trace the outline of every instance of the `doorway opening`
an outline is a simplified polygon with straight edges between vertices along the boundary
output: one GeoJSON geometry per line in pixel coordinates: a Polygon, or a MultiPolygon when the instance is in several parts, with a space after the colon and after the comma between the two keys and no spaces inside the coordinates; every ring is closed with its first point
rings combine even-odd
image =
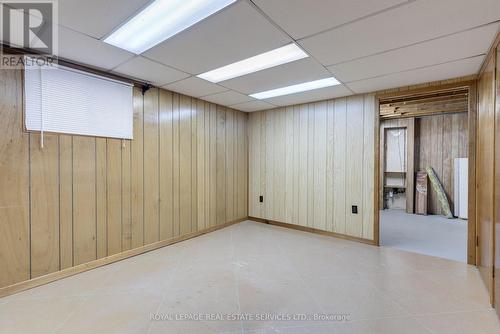
{"type": "Polygon", "coordinates": [[[470,254],[470,224],[474,224],[474,239],[475,237],[475,217],[470,217],[471,210],[469,197],[471,192],[470,185],[475,183],[473,172],[469,170],[470,163],[474,164],[474,146],[470,135],[475,126],[474,118],[475,114],[470,112],[470,87],[454,87],[443,91],[424,92],[420,94],[399,96],[379,100],[379,108],[380,114],[378,139],[379,147],[378,168],[379,245],[468,263],[475,261],[475,254],[470,254]],[[473,261],[469,255],[474,255],[473,261]]]}

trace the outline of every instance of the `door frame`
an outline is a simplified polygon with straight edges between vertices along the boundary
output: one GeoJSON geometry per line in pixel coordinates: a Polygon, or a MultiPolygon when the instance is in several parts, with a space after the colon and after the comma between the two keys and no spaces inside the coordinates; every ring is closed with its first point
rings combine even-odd
{"type": "Polygon", "coordinates": [[[380,178],[381,165],[380,156],[380,107],[381,101],[396,98],[401,98],[443,91],[460,88],[467,89],[468,93],[468,194],[468,216],[467,239],[467,263],[473,265],[477,264],[476,209],[476,174],[475,170],[476,160],[476,142],[477,120],[477,80],[467,80],[467,81],[431,86],[420,88],[394,91],[387,93],[384,92],[375,94],[375,172],[374,170],[375,184],[374,212],[374,240],[376,245],[380,245],[380,208],[381,206],[379,192],[381,179],[380,178]]]}

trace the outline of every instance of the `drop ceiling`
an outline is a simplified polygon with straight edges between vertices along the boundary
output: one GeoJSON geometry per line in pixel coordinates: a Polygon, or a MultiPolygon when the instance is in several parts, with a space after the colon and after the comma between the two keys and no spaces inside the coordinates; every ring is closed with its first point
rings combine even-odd
{"type": "Polygon", "coordinates": [[[240,0],[138,56],[102,42],[103,38],[151,2],[151,0],[59,0],[59,55],[66,59],[150,83],[161,87],[244,111],[253,111],[318,100],[473,74],[477,72],[500,26],[500,0],[409,0],[240,0]],[[294,42],[302,47],[311,57],[214,84],[200,79],[196,75],[288,44],[294,42]],[[248,96],[253,93],[328,77],[334,75],[342,85],[259,101],[248,96]]]}

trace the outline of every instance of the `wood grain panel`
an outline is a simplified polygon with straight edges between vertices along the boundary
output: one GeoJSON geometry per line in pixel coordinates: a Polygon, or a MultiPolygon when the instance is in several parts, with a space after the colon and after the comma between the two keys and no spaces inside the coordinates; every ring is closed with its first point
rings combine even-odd
{"type": "Polygon", "coordinates": [[[299,144],[298,153],[299,157],[298,168],[299,172],[298,181],[299,207],[298,212],[298,224],[302,226],[308,226],[308,150],[308,133],[309,129],[308,124],[308,105],[301,105],[299,108],[299,132],[298,130],[299,144]]]}
{"type": "Polygon", "coordinates": [[[368,94],[364,96],[364,119],[363,142],[363,196],[362,213],[363,229],[362,238],[370,240],[374,240],[374,230],[373,226],[374,218],[374,203],[376,194],[374,177],[375,163],[375,116],[376,112],[375,105],[375,96],[372,94],[368,94]]]}
{"type": "Polygon", "coordinates": [[[364,104],[362,96],[356,96],[347,98],[347,140],[349,152],[346,158],[346,181],[347,185],[346,194],[346,234],[351,236],[362,237],[362,197],[363,187],[362,168],[358,167],[363,165],[363,135],[358,130],[364,122],[363,108],[364,104]],[[355,205],[358,206],[358,214],[352,213],[351,207],[355,205]]]}
{"type": "Polygon", "coordinates": [[[286,141],[285,132],[285,108],[280,108],[274,112],[274,119],[273,123],[274,129],[273,152],[272,158],[273,169],[272,173],[273,181],[273,193],[269,195],[273,197],[272,203],[273,203],[272,219],[280,221],[284,221],[285,217],[285,185],[286,181],[285,176],[285,167],[286,169],[285,160],[286,150],[285,139],[286,141]],[[275,183],[280,186],[274,186],[275,183]]]}
{"type": "Polygon", "coordinates": [[[494,164],[495,182],[494,196],[495,200],[494,211],[495,222],[494,227],[495,233],[494,237],[495,243],[494,247],[495,251],[494,260],[495,258],[494,269],[494,298],[493,296],[494,306],[498,315],[500,315],[500,246],[500,45],[496,51],[496,86],[495,101],[496,105],[495,112],[495,160],[494,164]]]}
{"type": "Polygon", "coordinates": [[[30,278],[29,219],[29,136],[21,131],[22,127],[22,115],[20,108],[22,104],[21,71],[4,70],[0,72],[0,87],[2,94],[0,101],[0,150],[0,189],[4,190],[0,192],[0,269],[0,286],[5,286],[30,278]]]}
{"type": "Polygon", "coordinates": [[[250,216],[272,221],[309,227],[314,229],[349,235],[364,240],[374,240],[375,202],[375,94],[368,94],[304,104],[252,113],[249,117],[249,192],[250,216]],[[358,205],[358,214],[351,214],[351,205],[358,205]],[[257,203],[259,194],[264,196],[264,203],[257,203]]]}
{"type": "Polygon", "coordinates": [[[326,179],[327,155],[327,102],[320,102],[318,103],[314,103],[314,118],[313,145],[314,149],[313,153],[314,173],[313,183],[314,187],[313,199],[314,205],[314,225],[311,227],[322,230],[327,230],[327,224],[326,219],[327,195],[326,188],[327,184],[326,179]]]}
{"type": "Polygon", "coordinates": [[[107,163],[106,165],[107,169],[107,231],[107,255],[111,255],[116,254],[122,251],[122,153],[121,140],[117,139],[107,139],[107,151],[106,155],[107,163]]]}
{"type": "Polygon", "coordinates": [[[31,209],[31,235],[37,236],[31,239],[31,276],[32,278],[44,275],[53,272],[58,271],[60,266],[59,251],[59,172],[58,164],[59,146],[59,139],[57,135],[45,134],[43,140],[43,149],[41,146],[41,136],[38,134],[30,134],[30,160],[31,166],[30,171],[31,191],[30,195],[31,209]]]}
{"type": "Polygon", "coordinates": [[[181,235],[191,232],[192,226],[192,162],[192,137],[191,133],[192,129],[191,124],[191,98],[181,95],[179,105],[180,118],[179,119],[179,187],[180,191],[179,198],[179,210],[180,232],[181,235]]]}
{"type": "Polygon", "coordinates": [[[18,286],[35,286],[71,272],[78,272],[120,259],[207,232],[228,224],[227,211],[232,211],[233,218],[248,216],[248,157],[247,114],[189,97],[153,88],[142,94],[141,88],[133,88],[134,120],[134,139],[126,140],[52,134],[45,134],[45,147],[40,149],[40,134],[22,131],[22,72],[8,71],[0,75],[0,84],[4,92],[0,100],[0,152],[3,158],[0,164],[0,266],[0,289],[9,286],[6,291],[18,291],[18,286]],[[232,120],[226,123],[226,112],[232,120]],[[35,280],[25,283],[31,277],[35,280]]]}
{"type": "Polygon", "coordinates": [[[173,122],[172,126],[173,138],[173,202],[173,228],[174,236],[180,236],[180,220],[179,216],[180,212],[180,179],[179,175],[180,171],[179,166],[180,161],[179,128],[181,114],[180,113],[180,95],[173,93],[173,122]]]}
{"type": "Polygon", "coordinates": [[[95,156],[96,138],[76,136],[73,139],[73,242],[73,264],[77,265],[97,259],[96,226],[96,201],[95,156]]]}
{"type": "Polygon", "coordinates": [[[249,115],[248,125],[249,137],[249,142],[248,153],[251,158],[249,160],[249,180],[250,184],[249,191],[249,215],[255,217],[261,217],[259,197],[261,195],[260,182],[261,172],[260,168],[261,164],[261,158],[260,154],[261,150],[261,143],[260,141],[261,137],[260,130],[261,132],[260,120],[262,113],[260,112],[254,112],[249,115]]]}
{"type": "Polygon", "coordinates": [[[477,143],[476,174],[477,188],[477,199],[476,203],[477,213],[477,234],[479,239],[478,256],[478,265],[481,276],[489,291],[493,294],[494,233],[494,155],[495,133],[495,58],[490,58],[484,72],[479,79],[478,86],[478,94],[477,143]]]}
{"type": "Polygon", "coordinates": [[[159,149],[160,159],[160,239],[163,240],[174,236],[173,213],[173,153],[173,97],[172,93],[162,90],[159,97],[160,137],[159,149]]]}
{"type": "Polygon", "coordinates": [[[121,190],[122,188],[121,199],[121,204],[122,212],[121,216],[122,220],[122,251],[130,250],[132,248],[131,215],[131,145],[131,140],[122,140],[121,144],[122,154],[122,173],[121,171],[122,178],[121,183],[122,181],[121,190]]]}
{"type": "Polygon", "coordinates": [[[158,241],[160,228],[159,221],[159,111],[158,100],[159,96],[157,87],[147,91],[144,96],[144,243],[147,244],[158,241]]]}
{"type": "Polygon", "coordinates": [[[131,228],[131,247],[134,248],[144,245],[144,150],[143,152],[144,144],[144,118],[143,111],[144,103],[142,94],[139,88],[134,88],[134,95],[133,134],[134,138],[131,142],[131,228]]]}
{"type": "Polygon", "coordinates": [[[235,216],[235,201],[236,189],[234,181],[235,179],[235,157],[234,153],[235,149],[235,142],[234,140],[235,136],[234,132],[235,128],[234,112],[229,107],[226,111],[225,134],[225,150],[226,154],[225,158],[226,164],[226,178],[225,182],[226,186],[226,218],[229,220],[233,220],[235,216]]]}
{"type": "Polygon", "coordinates": [[[107,224],[108,216],[107,208],[108,196],[107,191],[108,187],[107,180],[107,142],[106,138],[96,138],[96,229],[97,251],[97,258],[102,258],[108,256],[108,247],[107,232],[108,228],[107,224]]]}
{"type": "Polygon", "coordinates": [[[59,135],[59,185],[60,197],[59,201],[60,241],[59,247],[60,251],[60,269],[62,270],[73,266],[73,184],[72,180],[73,176],[73,166],[72,162],[73,156],[72,150],[73,142],[73,137],[65,135],[59,135]]]}
{"type": "Polygon", "coordinates": [[[225,151],[226,139],[226,129],[225,125],[226,121],[226,108],[217,106],[217,121],[216,144],[216,197],[216,225],[220,224],[225,221],[226,213],[226,177],[225,173],[226,169],[226,156],[225,151]]]}

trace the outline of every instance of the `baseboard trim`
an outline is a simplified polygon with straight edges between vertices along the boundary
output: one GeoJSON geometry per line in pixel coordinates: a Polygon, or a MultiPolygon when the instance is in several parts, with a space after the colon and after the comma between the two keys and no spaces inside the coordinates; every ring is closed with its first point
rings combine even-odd
{"type": "Polygon", "coordinates": [[[323,235],[337,238],[352,241],[358,242],[362,243],[376,246],[376,241],[372,240],[356,237],[318,229],[309,227],[286,223],[275,221],[249,216],[248,219],[257,222],[287,228],[323,235]]]}
{"type": "Polygon", "coordinates": [[[55,272],[11,285],[1,288],[0,289],[0,297],[4,297],[10,295],[46,284],[68,277],[93,269],[116,262],[151,251],[206,234],[241,222],[250,219],[246,217],[229,222],[177,237],[160,241],[106,257],[55,272]]]}

